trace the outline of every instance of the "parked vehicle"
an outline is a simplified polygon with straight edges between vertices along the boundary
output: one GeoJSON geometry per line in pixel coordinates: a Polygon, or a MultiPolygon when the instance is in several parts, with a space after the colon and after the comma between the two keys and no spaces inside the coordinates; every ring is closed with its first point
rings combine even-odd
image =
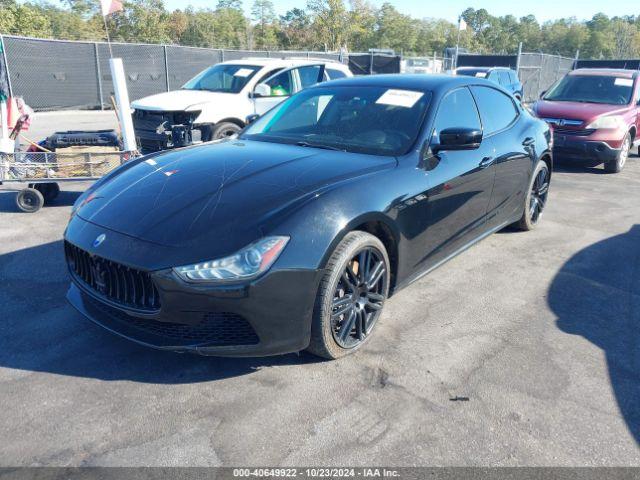
{"type": "Polygon", "coordinates": [[[500,67],[460,67],[456,69],[456,75],[471,76],[486,79],[500,85],[511,93],[520,101],[523,99],[523,86],[519,79],[516,71],[508,68],[500,67]]]}
{"type": "Polygon", "coordinates": [[[603,163],[606,172],[617,173],[623,169],[633,145],[638,143],[637,134],[640,124],[640,88],[638,84],[638,72],[634,70],[604,69],[580,69],[570,72],[541,97],[533,106],[533,110],[536,115],[552,125],[554,133],[554,153],[559,157],[588,166],[596,166],[603,163]]]}
{"type": "Polygon", "coordinates": [[[250,115],[263,113],[298,91],[322,81],[353,76],[347,66],[333,61],[309,59],[274,59],[262,58],[223,62],[208,68],[189,81],[179,90],[158,94],[143,98],[132,103],[134,128],[140,150],[146,153],[184,146],[203,141],[216,140],[236,134],[244,127],[246,118],[250,115]]]}
{"type": "Polygon", "coordinates": [[[383,75],[340,80],[303,90],[248,126],[238,138],[152,155],[128,163],[94,185],[77,200],[64,237],[66,256],[72,280],[67,298],[80,312],[109,330],[137,342],[158,348],[212,355],[270,355],[307,349],[318,355],[333,359],[357,350],[371,337],[387,297],[492,233],[509,225],[528,231],[538,225],[547,200],[552,168],[549,126],[528,113],[508,92],[481,78],[415,75],[383,75]]]}

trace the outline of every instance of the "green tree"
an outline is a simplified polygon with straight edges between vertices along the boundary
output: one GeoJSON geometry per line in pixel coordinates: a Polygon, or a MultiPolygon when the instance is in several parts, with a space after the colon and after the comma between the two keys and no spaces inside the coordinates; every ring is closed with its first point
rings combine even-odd
{"type": "Polygon", "coordinates": [[[418,23],[409,16],[399,13],[394,6],[389,3],[384,3],[381,7],[378,13],[376,41],[377,45],[383,48],[391,48],[399,53],[403,51],[414,53],[418,36],[418,23]]]}
{"type": "Polygon", "coordinates": [[[263,49],[266,48],[275,48],[277,40],[275,23],[276,17],[273,3],[269,0],[255,0],[252,9],[252,19],[257,22],[254,32],[255,47],[263,49]]]}
{"type": "Polygon", "coordinates": [[[315,31],[317,44],[326,50],[336,51],[347,44],[349,29],[349,15],[345,6],[344,0],[309,0],[307,6],[313,18],[313,28],[315,31]]]}
{"type": "Polygon", "coordinates": [[[280,17],[279,27],[276,33],[278,39],[279,45],[287,49],[306,49],[310,48],[314,45],[312,27],[312,19],[303,9],[295,8],[280,17]]]}

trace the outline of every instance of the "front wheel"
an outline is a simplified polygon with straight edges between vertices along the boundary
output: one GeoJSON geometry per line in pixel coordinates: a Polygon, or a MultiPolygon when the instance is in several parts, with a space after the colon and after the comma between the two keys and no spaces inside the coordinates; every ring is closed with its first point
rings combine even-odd
{"type": "Polygon", "coordinates": [[[628,132],[624,138],[619,152],[615,159],[608,162],[604,164],[604,168],[606,172],[611,173],[617,173],[621,172],[625,165],[629,155],[631,148],[632,143],[630,134],[628,132]]]}
{"type": "Polygon", "coordinates": [[[242,129],[239,125],[231,122],[223,122],[218,124],[213,128],[212,135],[212,140],[218,140],[231,137],[238,134],[242,129]]]}
{"type": "Polygon", "coordinates": [[[388,255],[384,246],[378,238],[366,232],[357,231],[347,234],[334,251],[327,265],[325,275],[321,282],[315,304],[310,343],[308,349],[311,353],[327,359],[335,359],[354,352],[362,346],[370,337],[378,320],[389,291],[390,267],[388,255]]]}
{"type": "Polygon", "coordinates": [[[44,204],[44,198],[41,192],[33,188],[27,188],[22,190],[17,194],[16,199],[16,204],[19,210],[26,213],[33,213],[38,211],[44,204]]]}
{"type": "Polygon", "coordinates": [[[546,162],[539,160],[533,172],[528,192],[525,198],[525,203],[522,216],[515,226],[519,229],[525,231],[533,230],[537,225],[542,215],[547,202],[550,180],[550,171],[546,162]]]}

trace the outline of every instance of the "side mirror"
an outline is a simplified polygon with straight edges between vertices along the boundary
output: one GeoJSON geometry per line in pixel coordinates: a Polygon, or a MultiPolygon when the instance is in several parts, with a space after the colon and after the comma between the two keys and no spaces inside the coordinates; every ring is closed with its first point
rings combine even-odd
{"type": "Polygon", "coordinates": [[[245,120],[246,125],[248,125],[256,121],[259,117],[259,115],[257,114],[250,114],[252,115],[248,115],[245,120]]]}
{"type": "Polygon", "coordinates": [[[467,128],[449,128],[441,131],[439,135],[439,143],[435,145],[432,145],[432,150],[435,154],[440,151],[471,150],[479,148],[483,138],[483,134],[482,130],[467,128]]]}
{"type": "Polygon", "coordinates": [[[259,83],[255,88],[253,94],[254,92],[254,97],[258,98],[263,97],[270,97],[272,96],[271,87],[268,85],[264,83],[259,83]]]}
{"type": "Polygon", "coordinates": [[[547,92],[547,90],[543,90],[540,94],[539,98],[542,99],[547,92]]]}

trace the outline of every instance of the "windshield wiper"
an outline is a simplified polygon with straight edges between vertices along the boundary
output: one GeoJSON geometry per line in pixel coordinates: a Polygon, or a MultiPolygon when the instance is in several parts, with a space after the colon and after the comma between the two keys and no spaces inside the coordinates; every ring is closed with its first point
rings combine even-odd
{"type": "Polygon", "coordinates": [[[322,149],[336,151],[346,152],[346,150],[342,148],[337,147],[328,145],[311,143],[304,141],[295,142],[297,146],[305,147],[322,149]]]}

